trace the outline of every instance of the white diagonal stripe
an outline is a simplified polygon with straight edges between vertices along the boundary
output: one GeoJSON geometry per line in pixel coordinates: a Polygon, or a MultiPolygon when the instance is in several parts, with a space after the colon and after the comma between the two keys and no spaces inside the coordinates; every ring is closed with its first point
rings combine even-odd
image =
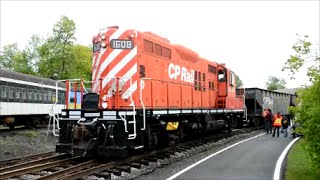
{"type": "MultiPolygon", "coordinates": [[[[97,59],[95,64],[94,64],[96,67],[92,73],[93,77],[95,76],[97,70],[99,69],[100,70],[99,66],[102,55],[104,54],[107,49],[108,48],[103,48],[102,51],[101,49],[97,59]]],[[[99,74],[96,76],[100,78],[100,74],[99,74]]],[[[98,81],[98,78],[94,79],[98,81]]]]}
{"type": "Polygon", "coordinates": [[[127,54],[115,67],[111,69],[107,75],[103,80],[102,84],[102,88],[104,88],[111,79],[109,79],[115,77],[115,76],[121,69],[127,65],[127,63],[135,57],[137,53],[137,47],[136,47],[130,51],[131,52],[127,54]]]}
{"type": "Polygon", "coordinates": [[[115,32],[110,36],[109,41],[113,40],[111,39],[116,39],[120,37],[126,30],[125,28],[120,29],[122,28],[120,28],[115,31],[117,32],[115,32]]]}
{"type": "MultiPolygon", "coordinates": [[[[124,84],[128,81],[129,81],[131,77],[132,80],[132,76],[137,72],[137,63],[135,63],[131,68],[131,69],[124,74],[121,78],[120,81],[122,81],[118,83],[123,84],[124,84]]],[[[112,87],[116,86],[116,81],[113,81],[112,85],[110,86],[112,87]]]]}
{"type": "Polygon", "coordinates": [[[137,63],[135,63],[131,68],[131,69],[124,74],[122,80],[123,80],[123,84],[124,84],[129,80],[131,79],[129,78],[133,78],[132,77],[137,71],[137,63]]]}
{"type": "MultiPolygon", "coordinates": [[[[93,77],[98,69],[99,69],[96,80],[98,82],[96,82],[94,87],[93,90],[95,90],[99,84],[99,81],[98,81],[101,75],[101,74],[107,66],[121,51],[119,53],[118,51],[114,52],[116,49],[110,53],[110,55],[108,57],[109,59],[106,59],[100,67],[100,61],[102,56],[108,48],[104,48],[103,47],[99,54],[99,56],[97,60],[96,66],[98,66],[98,68],[94,70],[93,75],[93,77]],[[111,61],[110,62],[106,62],[107,60],[111,61]],[[114,55],[113,52],[115,53],[114,55]],[[113,59],[111,59],[112,57],[113,59]]],[[[110,36],[109,41],[113,40],[111,39],[116,39],[120,37],[126,30],[127,29],[117,29],[116,32],[115,32],[110,36]]]]}
{"type": "Polygon", "coordinates": [[[122,99],[126,99],[131,96],[134,91],[136,91],[137,87],[137,81],[136,81],[132,84],[133,85],[129,87],[122,95],[122,99]]]}
{"type": "MultiPolygon", "coordinates": [[[[109,64],[124,50],[120,49],[114,49],[109,55],[106,59],[101,65],[99,69],[99,72],[96,79],[98,81],[102,73],[109,64]]],[[[99,82],[95,84],[95,87],[96,89],[99,84],[99,82]]]]}

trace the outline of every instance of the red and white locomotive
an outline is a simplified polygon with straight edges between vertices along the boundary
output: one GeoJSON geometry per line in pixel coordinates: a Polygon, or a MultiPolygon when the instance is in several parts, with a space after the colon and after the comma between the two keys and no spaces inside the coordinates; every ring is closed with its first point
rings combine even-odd
{"type": "Polygon", "coordinates": [[[155,147],[178,141],[186,136],[238,126],[242,126],[244,111],[244,97],[242,91],[236,89],[235,74],[223,64],[218,63],[201,58],[198,54],[187,48],[180,45],[172,44],[166,39],[150,32],[142,32],[113,26],[100,31],[93,39],[92,78],[92,92],[83,95],[81,109],[64,109],[60,121],[60,138],[56,148],[58,152],[67,152],[77,155],[83,155],[98,154],[105,157],[122,157],[127,155],[129,151],[135,149],[155,147]]]}

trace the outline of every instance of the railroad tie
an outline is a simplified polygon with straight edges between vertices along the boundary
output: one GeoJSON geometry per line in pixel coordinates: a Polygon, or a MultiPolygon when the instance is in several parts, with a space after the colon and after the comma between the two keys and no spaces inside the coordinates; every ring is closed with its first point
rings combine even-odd
{"type": "Polygon", "coordinates": [[[103,171],[101,172],[93,174],[96,175],[96,176],[105,178],[107,180],[111,179],[111,173],[103,171]]]}

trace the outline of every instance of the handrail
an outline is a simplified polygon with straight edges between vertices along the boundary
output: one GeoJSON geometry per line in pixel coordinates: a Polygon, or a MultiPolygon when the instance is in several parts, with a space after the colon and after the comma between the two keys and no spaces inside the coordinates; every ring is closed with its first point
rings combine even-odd
{"type": "Polygon", "coordinates": [[[142,98],[142,91],[144,88],[145,87],[144,80],[153,80],[150,78],[141,78],[140,85],[140,100],[143,110],[143,128],[141,128],[141,130],[145,130],[146,126],[145,108],[142,98]]]}
{"type": "MultiPolygon", "coordinates": [[[[134,130],[133,134],[129,134],[128,140],[129,139],[135,139],[137,134],[136,133],[136,115],[135,111],[136,112],[135,108],[135,104],[132,98],[132,94],[130,94],[130,97],[129,95],[131,103],[129,104],[132,104],[133,110],[133,121],[131,121],[134,125],[133,130],[134,130]]],[[[128,78],[130,79],[130,87],[132,84],[132,78],[127,76],[124,76],[119,79],[128,78]]],[[[119,86],[119,83],[118,84],[119,86]]]]}

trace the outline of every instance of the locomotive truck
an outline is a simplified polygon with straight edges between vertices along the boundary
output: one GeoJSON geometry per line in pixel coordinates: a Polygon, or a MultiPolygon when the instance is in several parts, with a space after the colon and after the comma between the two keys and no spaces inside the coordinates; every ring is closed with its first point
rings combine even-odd
{"type": "MultiPolygon", "coordinates": [[[[102,30],[93,37],[92,76],[92,81],[89,86],[93,91],[89,93],[81,94],[81,109],[63,109],[60,121],[60,132],[59,141],[56,146],[56,152],[65,152],[75,155],[89,156],[97,154],[103,157],[125,157],[132,150],[156,147],[178,142],[187,136],[225,129],[230,129],[236,126],[241,127],[243,123],[245,110],[243,89],[236,90],[236,74],[224,65],[201,57],[195,52],[181,45],[173,44],[167,39],[150,32],[143,32],[132,29],[122,29],[115,25],[102,30]]],[[[73,92],[78,92],[76,84],[73,92]]],[[[70,86],[68,80],[66,88],[70,86]]]]}

